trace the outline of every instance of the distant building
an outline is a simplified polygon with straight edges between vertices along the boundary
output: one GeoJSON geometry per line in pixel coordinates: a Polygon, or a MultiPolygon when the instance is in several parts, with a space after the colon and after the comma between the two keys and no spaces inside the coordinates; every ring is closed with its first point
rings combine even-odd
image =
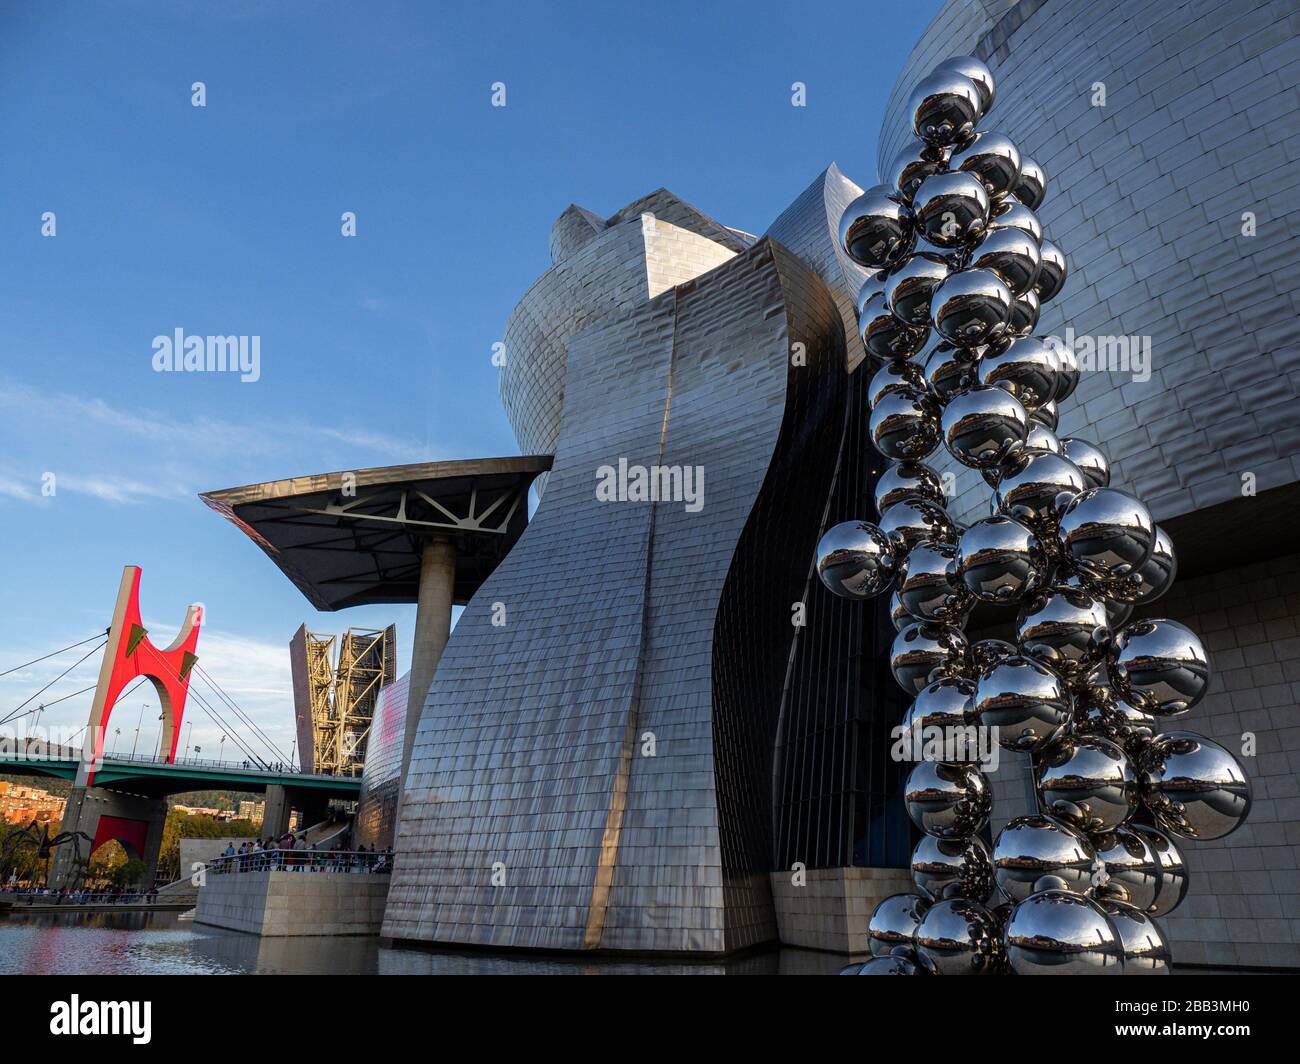
{"type": "Polygon", "coordinates": [[[25,824],[35,820],[42,823],[52,820],[62,820],[66,800],[41,789],[7,782],[0,782],[0,820],[12,824],[25,824]]]}

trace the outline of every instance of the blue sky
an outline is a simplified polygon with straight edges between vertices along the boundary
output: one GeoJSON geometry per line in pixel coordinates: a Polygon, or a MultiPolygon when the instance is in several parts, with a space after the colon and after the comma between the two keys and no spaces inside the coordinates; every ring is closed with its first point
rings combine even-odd
{"type": "MultiPolygon", "coordinates": [[[[515,301],[549,264],[548,230],[570,201],[605,215],[663,185],[726,224],[758,234],[832,160],[861,185],[873,184],[876,135],[889,88],[938,4],[757,2],[636,4],[123,2],[106,4],[0,3],[0,120],[5,190],[0,220],[0,535],[7,567],[0,623],[0,671],[106,627],[123,564],[143,566],[142,611],[157,643],[169,642],[191,600],[207,606],[200,661],[287,751],[293,730],[286,643],[300,621],[319,632],[397,621],[404,669],[414,608],[380,607],[317,615],[253,544],[197,501],[196,492],[295,475],[403,462],[517,453],[489,357],[515,301]],[[151,340],[180,326],[188,333],[261,336],[261,379],[153,372],[151,340]],[[342,212],[356,212],[358,236],[340,236],[342,212]],[[792,82],[807,84],[807,107],[791,107],[792,82]],[[505,82],[507,107],[490,106],[492,83],[505,82]],[[207,107],[191,106],[193,82],[206,83],[207,107]],[[41,215],[55,212],[57,236],[41,236],[41,215]],[[56,495],[42,496],[43,474],[55,474],[56,495]]],[[[75,654],[0,678],[0,718],[76,658],[75,654]]],[[[90,705],[87,694],[50,709],[43,724],[81,726],[90,705]]],[[[128,746],[142,702],[156,701],[145,687],[114,718],[128,746]]],[[[188,741],[215,753],[220,730],[197,711],[188,741]]],[[[97,655],[40,700],[93,683],[97,655]]]]}

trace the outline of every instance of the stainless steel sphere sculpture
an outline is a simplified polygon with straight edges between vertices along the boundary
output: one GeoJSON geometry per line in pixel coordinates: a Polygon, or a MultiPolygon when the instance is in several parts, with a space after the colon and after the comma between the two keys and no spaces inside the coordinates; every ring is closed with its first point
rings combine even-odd
{"type": "Polygon", "coordinates": [[[914,700],[897,733],[916,761],[905,786],[906,811],[924,835],[910,865],[917,894],[890,896],[876,910],[867,929],[873,958],[859,974],[1166,974],[1171,953],[1155,918],[1170,912],[1185,896],[1189,875],[1174,839],[1220,839],[1243,824],[1251,808],[1251,786],[1235,757],[1221,746],[1189,731],[1160,732],[1165,720],[1185,716],[1205,695],[1212,675],[1205,648],[1194,633],[1174,620],[1128,617],[1169,590],[1177,571],[1173,544],[1140,500],[1114,485],[1104,450],[1088,440],[1056,436],[1057,410],[1077,386],[1081,372],[1072,350],[1033,333],[1041,309],[1069,280],[1065,253],[1045,235],[1036,213],[1050,189],[1044,169],[1002,132],[978,129],[996,100],[994,75],[974,56],[943,61],[917,85],[910,103],[915,135],[881,178],[844,211],[839,234],[844,253],[871,272],[857,300],[860,334],[869,357],[870,436],[891,466],[876,484],[877,523],[852,521],[828,529],[817,549],[817,570],[830,592],[856,601],[892,593],[892,674],[914,700]],[[944,740],[984,730],[1006,750],[1029,755],[1039,811],[1007,822],[991,848],[981,836],[992,811],[992,792],[974,749],[944,740]],[[947,514],[944,480],[927,461],[942,448],[960,465],[978,470],[992,490],[989,516],[965,527],[947,514]],[[1018,607],[1016,643],[966,639],[965,621],[984,602],[1018,607]]]}

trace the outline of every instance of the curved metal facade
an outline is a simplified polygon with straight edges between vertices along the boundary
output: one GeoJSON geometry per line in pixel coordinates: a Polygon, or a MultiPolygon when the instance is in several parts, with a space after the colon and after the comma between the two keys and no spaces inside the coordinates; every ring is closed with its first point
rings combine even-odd
{"type": "Polygon", "coordinates": [[[521,542],[463,612],[425,702],[401,811],[399,852],[383,933],[395,938],[484,945],[573,949],[731,951],[776,937],[769,890],[771,749],[791,640],[790,607],[803,589],[804,565],[789,573],[789,558],[808,558],[816,540],[843,424],[845,350],[840,309],[819,277],[778,244],[767,239],[704,275],[636,308],[604,318],[570,341],[564,411],[550,487],[521,542]],[[631,465],[701,467],[705,477],[704,508],[690,513],[681,502],[600,502],[595,493],[597,470],[622,459],[631,465]],[[804,344],[806,365],[791,365],[795,342],[804,344]],[[492,625],[494,603],[503,604],[505,624],[492,625]]]}

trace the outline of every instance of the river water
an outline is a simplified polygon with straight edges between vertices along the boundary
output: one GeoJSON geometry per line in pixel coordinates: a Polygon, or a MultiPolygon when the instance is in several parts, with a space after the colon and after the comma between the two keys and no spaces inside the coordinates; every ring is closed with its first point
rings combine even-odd
{"type": "Polygon", "coordinates": [[[782,948],[726,962],[690,964],[654,961],[616,961],[581,958],[537,958],[469,952],[447,952],[382,947],[377,938],[262,938],[192,924],[169,912],[123,913],[18,914],[0,917],[0,974],[687,974],[830,974],[839,971],[847,959],[828,953],[782,948]]]}

